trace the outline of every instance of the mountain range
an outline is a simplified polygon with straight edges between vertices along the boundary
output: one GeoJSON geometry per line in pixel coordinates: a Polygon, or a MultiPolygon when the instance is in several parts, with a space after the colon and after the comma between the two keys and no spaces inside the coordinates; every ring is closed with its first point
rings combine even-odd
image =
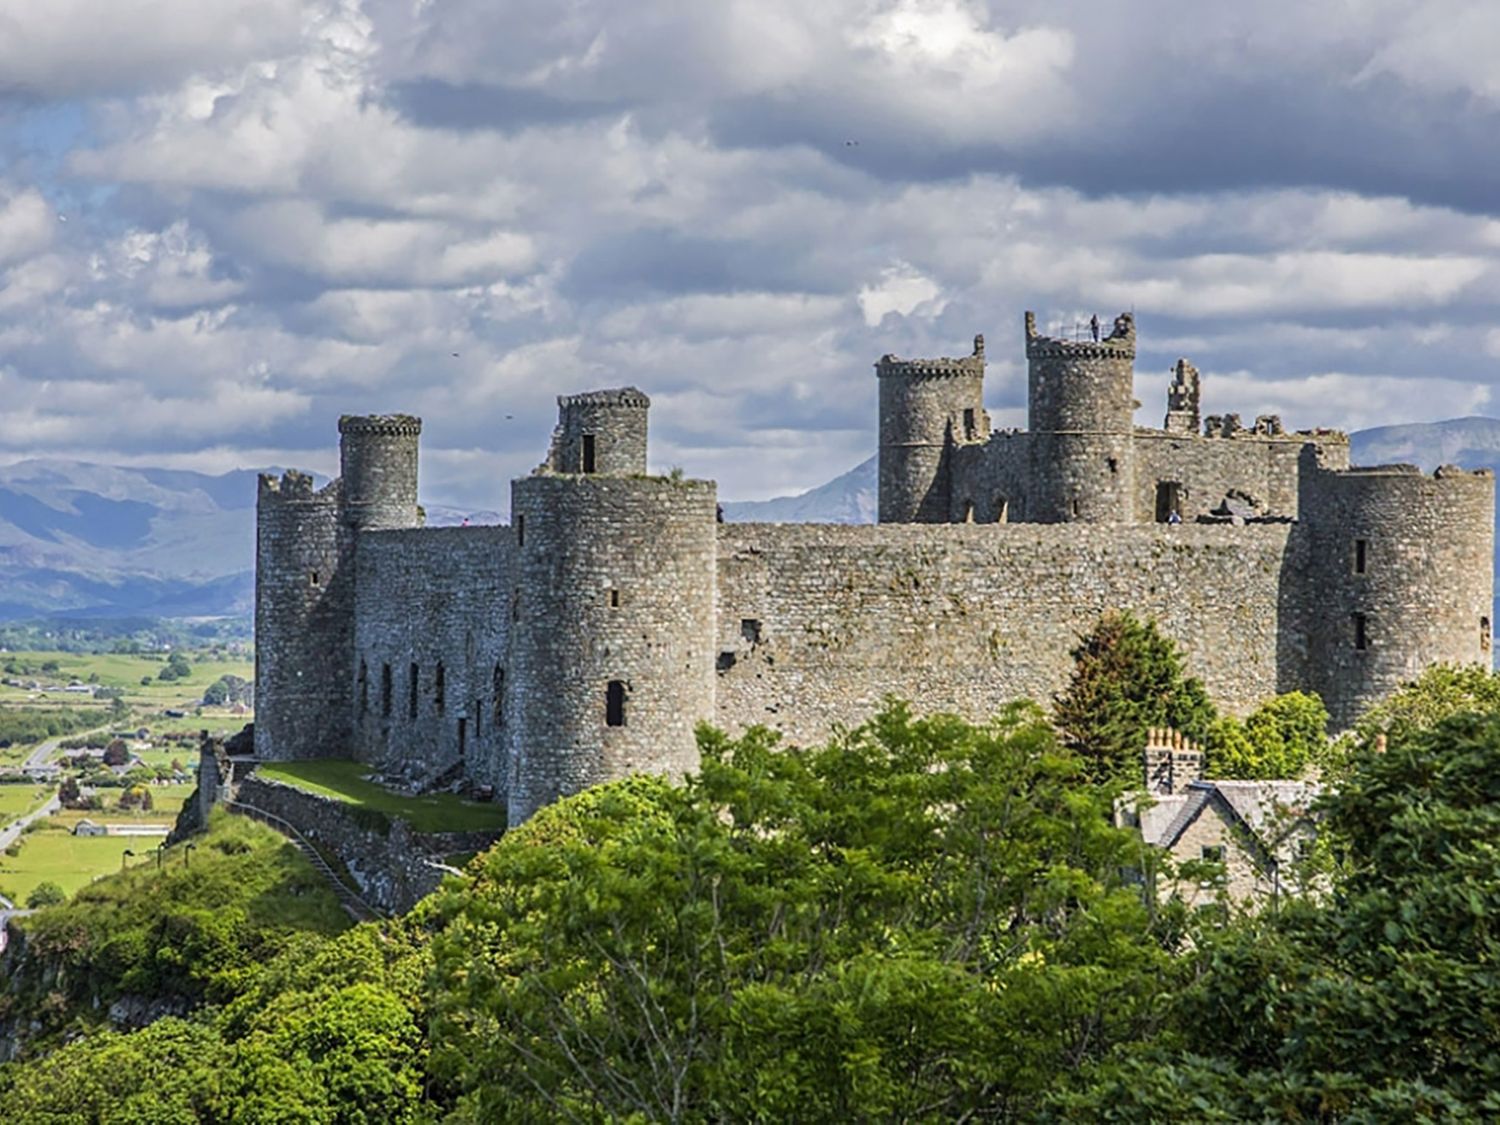
{"type": "MultiPolygon", "coordinates": [[[[238,470],[217,476],[178,470],[115,467],[64,460],[31,460],[0,468],[0,621],[50,616],[88,617],[139,616],[182,617],[248,615],[253,605],[254,513],[257,474],[263,470],[238,470]]],[[[1445,463],[1500,470],[1500,419],[1470,417],[1442,422],[1385,426],[1351,434],[1354,464],[1415,463],[1427,471],[1445,463]]],[[[876,519],[877,467],[873,456],[835,479],[801,494],[760,501],[724,502],[725,518],[735,521],[862,523],[876,519]]],[[[499,522],[499,515],[427,503],[428,525],[499,522]]]]}

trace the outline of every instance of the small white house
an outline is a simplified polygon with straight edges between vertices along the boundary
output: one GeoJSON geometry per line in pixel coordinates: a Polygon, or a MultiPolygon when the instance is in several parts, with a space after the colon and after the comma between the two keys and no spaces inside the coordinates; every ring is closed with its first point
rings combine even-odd
{"type": "Polygon", "coordinates": [[[108,830],[105,825],[97,823],[86,818],[80,820],[75,826],[72,834],[81,837],[87,837],[104,836],[108,834],[108,830]]]}

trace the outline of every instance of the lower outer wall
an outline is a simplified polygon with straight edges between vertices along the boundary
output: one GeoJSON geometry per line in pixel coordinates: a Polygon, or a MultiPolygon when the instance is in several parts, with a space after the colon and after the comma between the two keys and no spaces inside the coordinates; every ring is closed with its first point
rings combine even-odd
{"type": "Polygon", "coordinates": [[[1242,714],[1270,695],[1305,685],[1305,649],[1296,597],[1302,550],[1290,524],[1110,528],[1107,538],[1070,525],[975,525],[928,526],[722,525],[719,540],[719,664],[716,720],[730,731],[764,723],[798,743],[823,739],[833,723],[855,724],[871,716],[887,693],[909,700],[922,712],[951,711],[976,720],[992,715],[1007,702],[1024,696],[1047,706],[1068,683],[1075,644],[1108,609],[1129,609],[1155,620],[1185,651],[1189,671],[1202,678],[1219,705],[1242,714]]]}
{"type": "Polygon", "coordinates": [[[422,898],[436,890],[445,873],[427,863],[453,854],[484,851],[499,837],[498,831],[430,834],[417,833],[401,820],[391,820],[385,832],[358,821],[346,803],[300,790],[292,786],[251,776],[241,783],[235,800],[284,819],[319,849],[336,856],[348,870],[365,900],[386,913],[405,913],[422,898]]]}

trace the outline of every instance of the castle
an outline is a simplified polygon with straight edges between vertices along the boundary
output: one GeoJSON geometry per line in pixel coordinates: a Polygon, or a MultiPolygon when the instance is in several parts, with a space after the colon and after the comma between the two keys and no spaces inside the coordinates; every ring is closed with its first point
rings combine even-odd
{"type": "Polygon", "coordinates": [[[871,526],[719,523],[714,482],[647,475],[647,396],[632,388],[565,396],[545,463],[511,485],[511,525],[425,528],[417,497],[419,419],[401,414],[340,419],[341,478],[319,490],[305,473],[261,477],[258,499],[255,752],[261,758],[353,757],[424,784],[461,778],[507,802],[512,824],[561,795],[639,770],[682,774],[697,762],[693,727],[703,719],[732,730],[763,723],[800,742],[865,719],[887,693],[978,719],[1018,696],[1046,702],[1068,681],[1071,646],[1111,607],[1155,618],[1222,706],[1240,713],[1279,691],[1309,690],[1322,696],[1337,727],[1432,662],[1490,662],[1494,477],[1446,467],[1428,476],[1409,466],[1350,468],[1347,437],[1331,431],[1289,433],[1270,415],[1244,429],[1235,415],[1200,418],[1198,371],[1177,363],[1162,429],[1134,425],[1134,318],[1122,314],[1103,340],[1041,336],[1028,312],[1029,429],[993,431],[983,406],[984,340],[962,359],[879,360],[879,523],[871,526]]]}

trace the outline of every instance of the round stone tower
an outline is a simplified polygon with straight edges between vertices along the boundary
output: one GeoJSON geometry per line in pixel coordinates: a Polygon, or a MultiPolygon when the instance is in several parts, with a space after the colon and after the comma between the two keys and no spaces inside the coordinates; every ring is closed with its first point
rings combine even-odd
{"type": "Polygon", "coordinates": [[[255,589],[255,674],[257,714],[254,730],[255,755],[277,760],[338,755],[347,715],[347,685],[331,653],[342,653],[348,626],[347,608],[339,587],[340,547],[338,482],[317,491],[311,476],[293,471],[279,478],[264,474],[258,484],[255,589]]]}
{"type": "Polygon", "coordinates": [[[344,522],[356,531],[417,527],[422,523],[417,498],[420,419],[407,414],[359,416],[345,415],[339,421],[342,495],[344,522]]]}
{"type": "Polygon", "coordinates": [[[960,442],[985,440],[988,436],[988,421],[983,409],[984,351],[983,336],[977,336],[971,357],[904,360],[888,353],[875,364],[879,381],[879,521],[883,523],[933,523],[951,520],[952,446],[960,442]]]}
{"type": "Polygon", "coordinates": [[[584,474],[644,474],[647,470],[647,424],[650,399],[634,386],[558,397],[559,421],[553,437],[547,465],[553,472],[584,474]]]}
{"type": "Polygon", "coordinates": [[[1302,591],[1310,679],[1328,707],[1333,730],[1349,727],[1363,711],[1432,664],[1441,662],[1491,665],[1495,483],[1492,473],[1445,467],[1428,476],[1411,465],[1332,471],[1315,468],[1304,472],[1299,507],[1308,545],[1307,583],[1302,591]]]}
{"type": "Polygon", "coordinates": [[[645,771],[679,777],[698,765],[694,725],[715,715],[716,490],[713,482],[609,475],[559,475],[543,472],[512,482],[512,522],[516,545],[516,601],[512,609],[513,751],[508,789],[510,824],[519,824],[544,804],[602,782],[645,771]]]}
{"type": "Polygon", "coordinates": [[[1038,335],[1033,312],[1025,313],[1032,482],[1028,519],[1037,522],[1135,523],[1134,466],[1132,452],[1133,416],[1137,403],[1133,395],[1133,367],[1136,340],[1133,316],[1126,312],[1116,318],[1110,335],[1098,341],[1071,341],[1038,335]]]}

